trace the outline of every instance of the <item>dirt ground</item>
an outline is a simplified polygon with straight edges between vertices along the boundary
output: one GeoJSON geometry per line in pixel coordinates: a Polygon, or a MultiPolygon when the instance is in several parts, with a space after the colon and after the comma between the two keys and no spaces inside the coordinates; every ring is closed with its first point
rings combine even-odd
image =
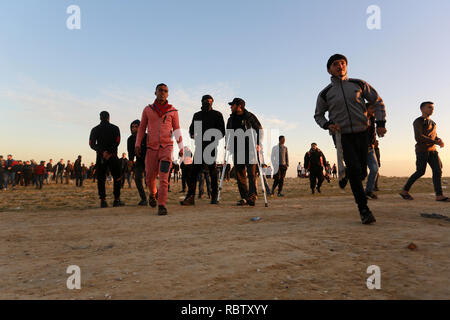
{"type": "Polygon", "coordinates": [[[136,189],[125,187],[122,198],[126,203],[126,207],[100,209],[94,184],[88,181],[82,189],[72,185],[45,185],[43,190],[19,187],[14,191],[0,192],[0,299],[450,299],[450,224],[449,220],[422,218],[419,213],[438,213],[450,217],[450,203],[434,202],[431,179],[421,179],[413,187],[414,202],[402,200],[397,194],[406,178],[382,178],[380,185],[379,199],[368,202],[378,222],[373,225],[362,225],[349,188],[342,192],[335,181],[324,185],[322,194],[310,195],[307,179],[287,179],[284,198],[272,197],[265,209],[261,194],[255,207],[236,207],[237,187],[233,180],[225,184],[223,201],[217,206],[211,206],[206,198],[198,200],[195,207],[182,207],[177,204],[182,195],[179,184],[173,184],[168,203],[169,216],[156,216],[156,209],[137,206],[138,198],[136,189]],[[375,264],[381,269],[381,290],[370,290],[366,287],[367,267],[375,264]],[[81,290],[68,290],[66,268],[77,264],[81,270],[81,290]],[[406,248],[412,242],[418,247],[414,250],[406,248]],[[260,217],[260,221],[251,221],[252,217],[260,217]]]}

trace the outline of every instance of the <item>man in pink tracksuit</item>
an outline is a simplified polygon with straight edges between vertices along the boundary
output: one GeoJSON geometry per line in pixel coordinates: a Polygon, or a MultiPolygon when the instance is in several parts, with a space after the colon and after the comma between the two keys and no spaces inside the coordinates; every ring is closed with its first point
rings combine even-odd
{"type": "MultiPolygon", "coordinates": [[[[178,144],[180,157],[183,157],[183,148],[182,137],[180,131],[178,111],[171,105],[167,102],[168,92],[168,87],[164,84],[158,84],[155,91],[156,99],[153,104],[146,106],[143,111],[136,141],[141,141],[147,129],[147,151],[145,160],[146,180],[150,192],[149,203],[151,207],[156,207],[156,195],[157,191],[156,184],[156,178],[159,173],[158,206],[158,215],[167,215],[166,203],[168,194],[168,178],[172,161],[173,143],[172,136],[174,136],[178,144]]],[[[136,142],[135,149],[138,156],[141,151],[140,144],[136,142]]]]}

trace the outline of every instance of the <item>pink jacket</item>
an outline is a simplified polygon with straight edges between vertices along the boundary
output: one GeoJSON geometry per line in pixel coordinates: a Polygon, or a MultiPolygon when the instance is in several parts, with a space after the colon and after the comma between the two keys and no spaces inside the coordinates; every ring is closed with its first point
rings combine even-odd
{"type": "Polygon", "coordinates": [[[169,107],[160,117],[153,104],[145,107],[143,111],[139,128],[136,140],[136,146],[140,146],[138,142],[142,140],[147,129],[147,148],[154,150],[159,150],[160,147],[164,148],[168,146],[173,146],[172,135],[174,135],[176,139],[179,149],[183,149],[182,137],[180,131],[178,111],[173,106],[169,105],[169,107]]]}

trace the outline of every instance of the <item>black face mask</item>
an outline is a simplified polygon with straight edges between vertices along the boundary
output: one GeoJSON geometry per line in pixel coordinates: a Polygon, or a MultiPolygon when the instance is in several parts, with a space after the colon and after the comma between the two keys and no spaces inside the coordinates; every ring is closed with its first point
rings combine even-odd
{"type": "Polygon", "coordinates": [[[207,101],[203,101],[202,104],[202,108],[200,109],[205,110],[209,110],[211,106],[209,102],[207,101]]]}

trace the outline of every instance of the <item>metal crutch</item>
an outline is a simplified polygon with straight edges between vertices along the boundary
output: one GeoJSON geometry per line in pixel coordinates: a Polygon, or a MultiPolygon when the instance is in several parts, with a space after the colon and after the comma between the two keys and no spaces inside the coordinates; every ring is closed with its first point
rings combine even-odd
{"type": "Polygon", "coordinates": [[[220,201],[220,196],[225,173],[227,165],[228,165],[228,158],[229,154],[228,151],[229,141],[231,137],[231,134],[230,134],[227,139],[227,141],[225,147],[225,151],[224,162],[221,175],[220,182],[219,186],[218,191],[217,201],[220,201]]]}
{"type": "Polygon", "coordinates": [[[253,133],[254,129],[252,128],[250,128],[252,137],[255,154],[256,158],[257,156],[257,161],[261,184],[263,190],[265,203],[265,207],[268,207],[268,203],[267,199],[266,190],[263,178],[263,174],[260,163],[259,154],[257,151],[255,140],[253,133]]]}

